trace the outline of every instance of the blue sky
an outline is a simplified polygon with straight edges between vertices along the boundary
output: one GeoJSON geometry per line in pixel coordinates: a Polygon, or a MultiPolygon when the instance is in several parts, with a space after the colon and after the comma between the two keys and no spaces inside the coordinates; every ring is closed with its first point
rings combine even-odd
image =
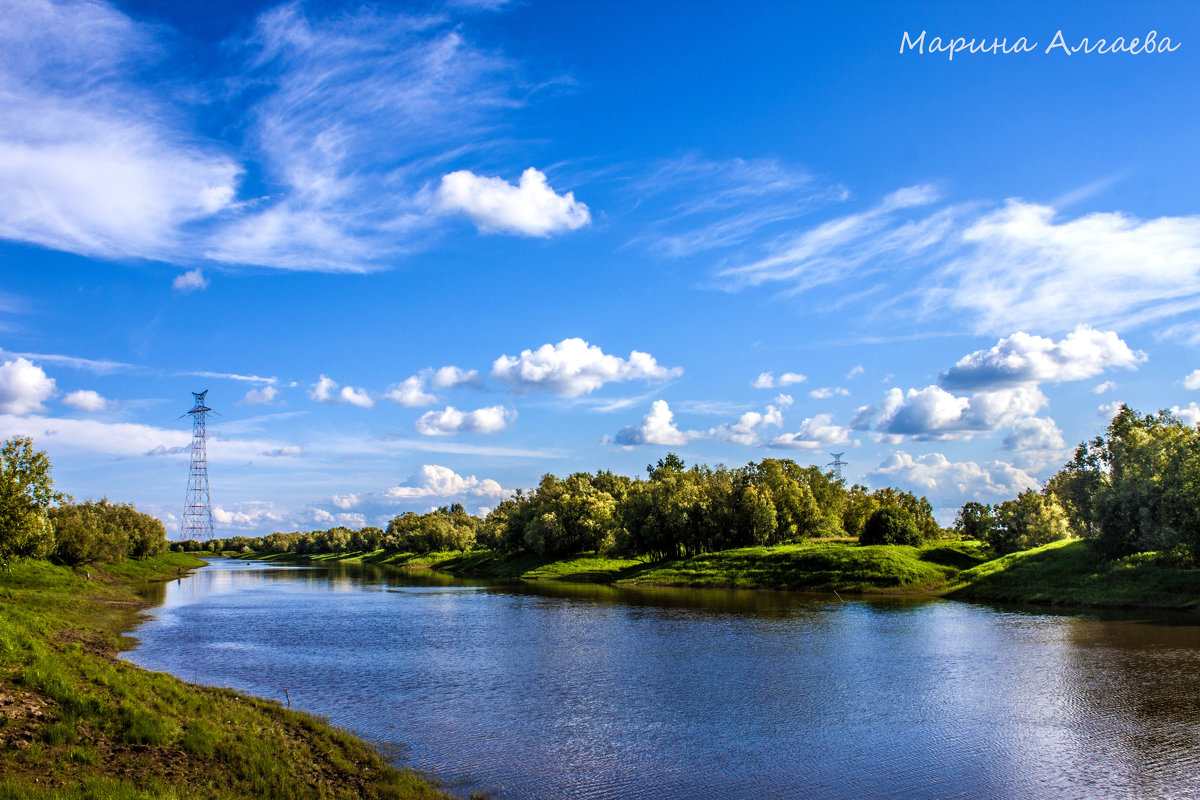
{"type": "Polygon", "coordinates": [[[0,436],[29,435],[52,456],[59,487],[77,497],[132,501],[178,531],[186,486],[190,391],[210,390],[210,488],[219,535],[383,523],[399,512],[459,501],[479,512],[546,473],[607,468],[633,475],[671,449],[690,462],[737,464],[772,456],[823,465],[843,451],[850,481],[926,493],[946,523],[965,500],[1000,501],[1052,474],[1120,402],[1200,422],[1200,187],[1199,13],[1188,3],[835,4],[462,2],[442,4],[63,2],[6,0],[0,42],[0,436]],[[923,30],[927,41],[1028,42],[1028,53],[899,52],[923,30]],[[1057,33],[1080,52],[1046,51],[1057,33]]]}

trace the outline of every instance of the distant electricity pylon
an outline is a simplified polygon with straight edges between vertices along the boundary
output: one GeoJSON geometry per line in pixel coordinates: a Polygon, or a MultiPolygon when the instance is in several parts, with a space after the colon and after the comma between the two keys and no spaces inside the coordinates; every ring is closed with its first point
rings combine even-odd
{"type": "Polygon", "coordinates": [[[845,453],[844,451],[840,453],[831,453],[835,460],[825,465],[834,467],[839,480],[843,478],[842,471],[842,467],[846,466],[848,463],[841,459],[845,453]]]}
{"type": "Polygon", "coordinates": [[[201,541],[213,539],[213,529],[207,468],[206,445],[206,413],[212,411],[205,403],[206,390],[199,393],[193,392],[195,403],[194,407],[182,416],[192,415],[193,421],[193,436],[190,454],[189,478],[181,534],[183,540],[195,539],[201,541]]]}

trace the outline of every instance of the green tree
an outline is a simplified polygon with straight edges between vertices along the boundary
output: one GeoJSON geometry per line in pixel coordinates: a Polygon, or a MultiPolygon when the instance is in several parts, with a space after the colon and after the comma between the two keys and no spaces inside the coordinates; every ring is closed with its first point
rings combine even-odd
{"type": "Polygon", "coordinates": [[[45,556],[53,546],[53,531],[46,516],[51,503],[63,497],[54,491],[49,458],[44,451],[35,450],[31,439],[27,437],[16,437],[5,442],[0,449],[0,565],[6,568],[14,556],[45,556]]]}
{"type": "Polygon", "coordinates": [[[923,539],[922,533],[911,513],[898,505],[884,505],[874,511],[867,521],[860,539],[860,543],[866,545],[890,544],[907,545],[920,545],[923,539]]]}
{"type": "Polygon", "coordinates": [[[1067,516],[1055,499],[1028,489],[1012,500],[1003,501],[996,509],[995,523],[985,541],[1001,554],[1031,549],[1046,544],[1068,538],[1070,534],[1070,527],[1067,516]]]}
{"type": "Polygon", "coordinates": [[[981,541],[988,541],[997,523],[993,508],[988,505],[973,501],[969,501],[963,505],[956,517],[954,529],[964,537],[977,539],[981,541]]]}

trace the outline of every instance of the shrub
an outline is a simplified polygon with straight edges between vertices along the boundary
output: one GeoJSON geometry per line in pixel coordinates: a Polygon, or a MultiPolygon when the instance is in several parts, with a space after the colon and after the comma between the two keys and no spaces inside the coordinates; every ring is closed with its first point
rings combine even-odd
{"type": "Polygon", "coordinates": [[[921,531],[913,517],[907,510],[894,506],[885,506],[875,510],[867,520],[859,540],[862,545],[887,544],[920,545],[923,539],[921,531]]]}

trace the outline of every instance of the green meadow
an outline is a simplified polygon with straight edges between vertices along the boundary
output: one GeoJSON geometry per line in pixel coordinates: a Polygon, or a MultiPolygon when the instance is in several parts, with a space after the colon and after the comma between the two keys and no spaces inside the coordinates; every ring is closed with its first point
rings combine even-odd
{"type": "Polygon", "coordinates": [[[374,747],[314,717],[232,691],[191,684],[166,674],[146,671],[116,658],[135,641],[123,634],[134,626],[146,605],[135,591],[140,582],[172,578],[204,562],[179,552],[159,556],[76,570],[33,559],[17,560],[0,578],[0,800],[162,800],[169,798],[436,798],[446,797],[416,773],[395,769],[374,747]]]}

